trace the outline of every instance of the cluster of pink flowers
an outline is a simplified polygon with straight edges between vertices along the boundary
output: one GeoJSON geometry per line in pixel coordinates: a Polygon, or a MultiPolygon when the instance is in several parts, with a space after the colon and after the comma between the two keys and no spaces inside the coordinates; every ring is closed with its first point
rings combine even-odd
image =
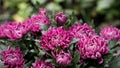
{"type": "Polygon", "coordinates": [[[44,60],[38,60],[33,64],[35,65],[31,68],[54,68],[56,67],[49,62],[45,62],[44,60]]]}
{"type": "Polygon", "coordinates": [[[85,59],[97,59],[99,63],[99,64],[103,63],[102,55],[107,54],[109,52],[108,45],[108,44],[105,40],[105,39],[99,36],[93,36],[89,38],[87,37],[83,38],[82,37],[78,43],[78,48],[81,53],[81,58],[80,56],[81,60],[80,58],[81,62],[84,62],[85,59]]]}
{"type": "Polygon", "coordinates": [[[97,35],[93,29],[85,23],[83,25],[79,24],[74,25],[70,27],[69,31],[73,37],[74,38],[78,38],[79,39],[78,44],[78,49],[81,53],[80,59],[82,64],[83,61],[84,63],[84,60],[89,59],[94,59],[98,60],[99,64],[103,63],[102,55],[107,54],[109,52],[107,40],[106,42],[105,39],[103,37],[97,36],[97,35]]]}
{"type": "Polygon", "coordinates": [[[79,24],[74,25],[69,28],[69,31],[74,38],[79,38],[86,37],[90,37],[94,35],[95,35],[95,31],[89,26],[85,23],[83,25],[79,24]]]}
{"type": "MultiPolygon", "coordinates": [[[[99,37],[97,34],[98,33],[95,33],[94,29],[93,29],[87,24],[86,23],[82,24],[76,23],[75,25],[71,26],[70,26],[68,30],[63,27],[65,26],[61,26],[67,24],[67,16],[62,12],[63,13],[58,13],[55,15],[56,25],[56,26],[59,25],[62,27],[53,27],[52,29],[52,25],[46,32],[43,26],[47,26],[49,27],[51,23],[50,24],[50,20],[47,16],[47,13],[45,9],[43,8],[41,8],[38,15],[35,15],[28,19],[23,22],[18,23],[16,22],[9,22],[2,25],[0,25],[0,38],[8,38],[12,40],[22,39],[22,37],[28,33],[29,33],[32,35],[31,33],[36,34],[37,37],[37,35],[40,31],[42,35],[41,35],[39,43],[40,45],[40,50],[46,50],[44,55],[41,55],[47,57],[49,56],[47,55],[54,57],[51,59],[55,59],[56,63],[57,63],[61,66],[66,67],[72,64],[72,59],[77,57],[73,56],[72,57],[72,53],[80,52],[81,53],[80,57],[80,61],[82,64],[85,60],[90,59],[97,60],[99,64],[102,64],[103,62],[103,55],[107,54],[109,51],[107,40],[112,40],[116,39],[120,40],[120,30],[115,27],[109,26],[102,29],[101,28],[100,35],[99,37]],[[77,39],[77,46],[76,44],[76,40],[75,40],[75,44],[72,43],[77,37],[78,41],[77,39]]],[[[6,68],[23,68],[24,64],[25,63],[21,52],[20,49],[11,49],[9,46],[8,49],[2,52],[2,60],[6,68]]],[[[55,67],[52,63],[48,62],[45,61],[47,60],[37,60],[31,68],[55,68],[55,67]]],[[[32,43],[37,45],[37,43],[38,39],[36,38],[32,39],[35,41],[32,43]]],[[[39,49],[37,50],[36,45],[35,47],[36,49],[34,50],[34,46],[33,49],[32,48],[30,44],[31,49],[34,51],[38,51],[39,51],[39,49]]],[[[44,59],[47,59],[43,57],[41,57],[44,59]]],[[[27,46],[26,47],[27,49],[27,46]]],[[[29,50],[29,47],[28,48],[29,50]]],[[[77,62],[76,63],[77,65],[77,62]]]]}
{"type": "Polygon", "coordinates": [[[42,28],[40,27],[43,25],[48,25],[46,26],[50,25],[50,21],[46,14],[46,10],[44,9],[40,9],[39,12],[39,14],[35,16],[33,16],[25,21],[20,23],[14,22],[8,22],[4,24],[3,23],[0,27],[0,38],[6,38],[7,37],[11,39],[12,40],[14,40],[22,38],[26,33],[31,32],[37,32],[41,31],[42,28]]]}
{"type": "Polygon", "coordinates": [[[55,27],[57,28],[53,28],[47,31],[47,33],[42,35],[42,39],[41,39],[40,43],[43,48],[48,51],[49,50],[56,50],[56,48],[60,47],[62,49],[69,47],[69,45],[71,41],[72,38],[71,37],[70,33],[67,31],[62,27],[55,27]]]}
{"type": "Polygon", "coordinates": [[[117,28],[112,26],[108,26],[106,27],[102,29],[101,28],[100,35],[107,40],[119,39],[120,34],[120,30],[117,28]]]}
{"type": "Polygon", "coordinates": [[[70,64],[72,60],[72,58],[70,54],[70,52],[64,52],[63,50],[66,48],[68,48],[72,39],[72,37],[69,32],[62,27],[55,27],[57,28],[53,28],[47,31],[45,35],[44,33],[42,36],[42,38],[40,42],[40,43],[43,48],[48,51],[51,51],[53,56],[56,60],[56,61],[59,65],[66,66],[70,64]],[[59,49],[60,47],[60,51],[61,50],[63,51],[58,52],[59,49]],[[56,54],[53,52],[57,52],[56,54]]]}
{"type": "Polygon", "coordinates": [[[8,49],[2,52],[2,60],[4,64],[5,68],[23,68],[24,64],[24,58],[23,60],[22,51],[21,53],[20,49],[16,49],[14,50],[9,47],[8,48],[8,49]]]}

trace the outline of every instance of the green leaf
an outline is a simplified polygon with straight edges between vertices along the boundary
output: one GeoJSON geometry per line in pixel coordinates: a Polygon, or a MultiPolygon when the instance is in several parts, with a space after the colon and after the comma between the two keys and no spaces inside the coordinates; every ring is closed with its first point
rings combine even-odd
{"type": "Polygon", "coordinates": [[[105,68],[108,67],[109,67],[109,62],[110,64],[112,57],[113,59],[113,54],[111,53],[109,53],[103,56],[104,62],[103,64],[105,68]]]}
{"type": "Polygon", "coordinates": [[[77,19],[74,12],[71,13],[73,14],[68,15],[68,22],[63,26],[66,28],[67,28],[72,25],[77,21],[77,19]]]}
{"type": "Polygon", "coordinates": [[[75,68],[80,68],[80,64],[78,65],[76,65],[75,68]]]}
{"type": "Polygon", "coordinates": [[[114,57],[110,63],[109,66],[109,68],[120,68],[120,56],[116,56],[118,57],[114,57]]]}
{"type": "Polygon", "coordinates": [[[72,63],[69,68],[79,68],[80,67],[80,63],[79,65],[78,63],[80,59],[80,52],[75,52],[73,58],[72,63]]]}
{"type": "Polygon", "coordinates": [[[108,45],[109,49],[111,49],[116,45],[117,41],[118,40],[111,40],[113,41],[109,41],[109,47],[108,45]]]}
{"type": "Polygon", "coordinates": [[[2,62],[0,60],[0,68],[5,68],[2,62]]]}
{"type": "Polygon", "coordinates": [[[76,52],[78,53],[75,53],[73,60],[74,65],[75,64],[79,62],[80,56],[80,52],[76,52]]]}
{"type": "Polygon", "coordinates": [[[58,3],[65,1],[63,0],[53,0],[58,3]]]}
{"type": "MultiPolygon", "coordinates": [[[[30,61],[24,65],[24,68],[30,68],[30,66],[31,66],[33,61],[30,61]]],[[[0,66],[0,68],[1,68],[1,67],[0,66]]]]}

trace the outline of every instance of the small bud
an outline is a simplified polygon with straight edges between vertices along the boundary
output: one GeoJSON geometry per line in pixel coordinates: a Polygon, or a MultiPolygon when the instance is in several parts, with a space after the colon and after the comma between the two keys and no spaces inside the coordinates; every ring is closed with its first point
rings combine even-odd
{"type": "Polygon", "coordinates": [[[63,13],[57,13],[55,17],[56,22],[59,24],[65,24],[67,20],[67,16],[62,12],[63,13]]]}

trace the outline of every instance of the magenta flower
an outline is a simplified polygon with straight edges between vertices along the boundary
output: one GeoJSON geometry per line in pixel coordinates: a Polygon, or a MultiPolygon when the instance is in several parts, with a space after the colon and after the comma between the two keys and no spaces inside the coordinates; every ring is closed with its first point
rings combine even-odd
{"type": "Polygon", "coordinates": [[[46,50],[54,50],[58,47],[63,48],[63,49],[69,47],[70,42],[72,38],[71,37],[68,31],[67,31],[62,27],[57,27],[59,28],[54,28],[47,31],[47,33],[42,35],[42,38],[40,42],[41,46],[46,50]]]}
{"type": "Polygon", "coordinates": [[[45,26],[49,26],[50,25],[50,21],[48,17],[46,15],[40,14],[38,15],[32,16],[32,17],[28,19],[24,22],[24,26],[28,27],[25,29],[29,29],[27,30],[33,32],[38,32],[42,30],[43,28],[42,29],[43,25],[45,26]]]}
{"type": "Polygon", "coordinates": [[[85,59],[97,59],[99,63],[99,64],[103,63],[102,55],[107,54],[109,52],[108,45],[108,44],[105,40],[105,39],[99,36],[93,36],[89,38],[87,37],[83,38],[82,37],[78,43],[78,49],[81,53],[81,57],[79,58],[81,58],[81,62],[84,62],[85,59]]]}
{"type": "Polygon", "coordinates": [[[32,24],[31,29],[32,32],[37,32],[41,31],[41,28],[39,24],[32,24]]]}
{"type": "Polygon", "coordinates": [[[20,49],[16,49],[14,50],[9,47],[8,48],[8,49],[2,52],[2,60],[4,64],[5,68],[23,68],[24,64],[24,58],[23,60],[22,51],[21,53],[20,49]]]}
{"type": "Polygon", "coordinates": [[[47,16],[46,14],[46,10],[42,8],[39,10],[39,14],[37,15],[35,15],[28,19],[23,23],[22,24],[22,25],[25,29],[26,30],[29,32],[34,32],[32,33],[39,32],[42,30],[43,25],[49,26],[50,24],[50,20],[47,16]]]}
{"type": "Polygon", "coordinates": [[[22,27],[21,23],[12,22],[8,22],[6,23],[1,25],[0,28],[0,38],[6,38],[7,37],[11,39],[12,40],[14,40],[19,39],[23,37],[23,35],[27,33],[27,30],[23,28],[25,27],[22,27]]]}
{"type": "Polygon", "coordinates": [[[109,40],[118,39],[119,33],[119,29],[116,28],[116,27],[110,26],[108,26],[106,27],[102,29],[101,28],[100,35],[107,40],[109,40]]]}
{"type": "Polygon", "coordinates": [[[55,58],[57,63],[60,65],[65,66],[69,65],[71,63],[72,59],[70,52],[67,53],[67,52],[62,51],[58,54],[54,55],[55,58]]]}
{"type": "Polygon", "coordinates": [[[5,23],[4,25],[0,25],[0,38],[5,38],[6,36],[4,32],[5,27],[5,23]]]}
{"type": "Polygon", "coordinates": [[[46,9],[44,8],[40,8],[39,10],[39,14],[41,14],[46,15],[47,13],[46,9]]]}
{"type": "Polygon", "coordinates": [[[119,29],[119,34],[118,39],[120,42],[120,31],[119,29]]]}
{"type": "Polygon", "coordinates": [[[74,38],[79,38],[86,37],[90,37],[94,35],[95,35],[95,31],[89,26],[85,23],[86,24],[80,25],[82,24],[77,24],[70,27],[69,30],[69,31],[73,37],[74,38]]]}
{"type": "Polygon", "coordinates": [[[61,13],[57,13],[55,16],[55,19],[57,23],[61,25],[66,23],[67,19],[67,16],[62,12],[61,13]]]}
{"type": "Polygon", "coordinates": [[[33,67],[31,68],[55,68],[55,66],[48,62],[46,62],[43,60],[39,60],[35,62],[33,67]]]}

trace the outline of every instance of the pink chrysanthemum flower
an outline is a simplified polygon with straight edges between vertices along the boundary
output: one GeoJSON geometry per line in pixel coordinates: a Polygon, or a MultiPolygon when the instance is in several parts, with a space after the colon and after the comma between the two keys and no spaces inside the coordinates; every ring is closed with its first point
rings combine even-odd
{"type": "Polygon", "coordinates": [[[102,55],[107,54],[109,52],[108,45],[104,38],[103,38],[99,36],[93,36],[89,38],[87,37],[83,38],[82,37],[78,43],[78,49],[81,53],[81,57],[79,58],[81,58],[81,62],[84,62],[85,59],[97,59],[99,63],[99,64],[103,63],[102,55]]]}
{"type": "Polygon", "coordinates": [[[32,32],[38,32],[42,30],[43,28],[43,26],[49,26],[50,24],[50,20],[47,16],[46,14],[46,10],[42,8],[39,10],[39,14],[37,15],[35,15],[30,18],[26,20],[24,25],[27,26],[27,29],[32,32]]]}
{"type": "Polygon", "coordinates": [[[50,21],[48,17],[45,15],[40,14],[38,15],[32,16],[30,19],[32,23],[36,23],[41,24],[50,25],[50,21]]]}
{"type": "Polygon", "coordinates": [[[119,33],[119,29],[116,28],[116,27],[110,26],[108,26],[106,27],[102,29],[101,28],[100,35],[107,40],[109,40],[118,39],[119,33]]]}
{"type": "Polygon", "coordinates": [[[40,42],[41,46],[46,50],[54,50],[58,47],[62,48],[66,48],[69,47],[70,41],[71,41],[71,37],[68,31],[67,31],[62,27],[58,27],[51,29],[47,31],[47,33],[42,35],[42,38],[40,42]]]}
{"type": "Polygon", "coordinates": [[[70,52],[66,52],[62,51],[61,52],[55,55],[53,53],[54,58],[55,56],[56,61],[59,65],[66,66],[70,64],[72,60],[72,56],[71,56],[70,52]]]}
{"type": "Polygon", "coordinates": [[[78,24],[71,26],[69,30],[71,34],[74,38],[78,38],[87,37],[92,37],[90,36],[95,35],[95,31],[89,26],[85,23],[86,24],[80,25],[82,24],[78,24]]]}
{"type": "Polygon", "coordinates": [[[23,35],[27,33],[27,30],[23,28],[25,27],[22,27],[21,23],[12,22],[8,22],[6,23],[1,25],[0,28],[0,38],[6,38],[7,37],[11,39],[12,40],[14,40],[19,39],[23,37],[23,35]]]}
{"type": "Polygon", "coordinates": [[[5,38],[6,36],[4,32],[5,26],[5,24],[1,25],[0,26],[0,38],[5,38]]]}
{"type": "Polygon", "coordinates": [[[28,32],[40,32],[42,29],[43,25],[49,26],[50,25],[50,21],[46,14],[46,10],[45,9],[41,9],[40,8],[39,13],[38,15],[31,16],[33,17],[27,19],[27,20],[22,23],[21,22],[21,27],[25,29],[23,30],[26,30],[28,32]]]}
{"type": "Polygon", "coordinates": [[[31,68],[54,68],[56,67],[49,62],[45,62],[44,60],[39,60],[35,62],[33,67],[31,68]]]}
{"type": "Polygon", "coordinates": [[[8,48],[8,49],[2,52],[2,60],[4,64],[5,68],[23,68],[24,64],[24,60],[21,52],[20,49],[16,49],[14,50],[9,47],[8,48]]]}

